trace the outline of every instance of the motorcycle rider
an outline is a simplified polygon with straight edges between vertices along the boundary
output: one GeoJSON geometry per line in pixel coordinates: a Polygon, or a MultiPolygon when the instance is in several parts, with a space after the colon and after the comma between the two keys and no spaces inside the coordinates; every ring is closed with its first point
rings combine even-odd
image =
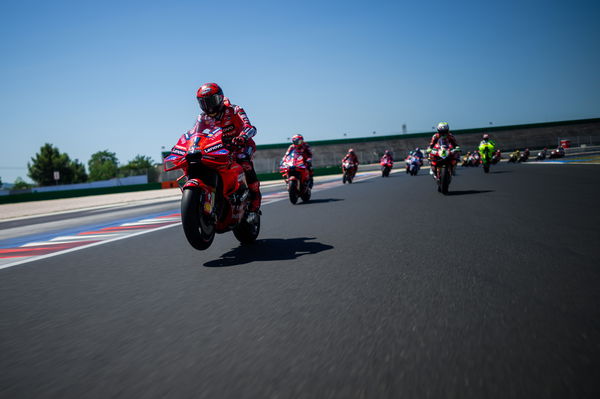
{"type": "Polygon", "coordinates": [[[495,143],[492,139],[491,141],[489,134],[485,133],[487,134],[483,134],[482,139],[481,143],[480,141],[480,147],[481,145],[490,144],[495,147],[496,144],[495,143]]]}
{"type": "Polygon", "coordinates": [[[385,151],[381,159],[380,160],[381,163],[392,163],[394,162],[393,157],[389,150],[385,150],[385,151]]]}
{"type": "Polygon", "coordinates": [[[500,149],[496,149],[492,158],[492,162],[495,163],[501,162],[500,161],[502,157],[502,154],[500,149]]]}
{"type": "Polygon", "coordinates": [[[483,134],[479,147],[480,154],[484,151],[488,151],[489,162],[490,160],[491,162],[492,155],[494,151],[495,147],[495,143],[494,141],[490,139],[489,134],[485,133],[487,134],[483,134]],[[491,145],[491,148],[487,147],[491,145]]]}
{"type": "Polygon", "coordinates": [[[342,166],[344,162],[348,161],[354,164],[354,165],[355,170],[354,175],[358,169],[359,162],[358,158],[354,152],[355,151],[351,148],[350,148],[347,153],[342,160],[342,166]]]}
{"type": "Polygon", "coordinates": [[[232,104],[227,97],[224,97],[221,87],[215,83],[205,83],[198,89],[196,97],[202,112],[198,117],[194,127],[188,132],[189,134],[202,133],[206,130],[211,131],[216,128],[222,128],[223,144],[236,147],[235,151],[237,163],[241,165],[244,171],[251,199],[247,217],[248,222],[252,222],[260,212],[261,199],[260,184],[254,169],[253,158],[256,147],[253,138],[257,132],[256,128],[251,124],[247,115],[241,106],[232,104]]]}
{"type": "MultiPolygon", "coordinates": [[[[438,131],[432,137],[429,145],[426,152],[430,154],[433,149],[437,146],[440,139],[445,139],[452,148],[458,150],[459,147],[454,136],[450,133],[449,126],[447,122],[439,122],[436,129],[438,131]]],[[[456,151],[453,158],[452,163],[452,174],[455,175],[455,168],[457,160],[459,156],[458,151],[456,151]]],[[[430,170],[430,174],[434,175],[433,167],[430,170]]]]}
{"type": "Polygon", "coordinates": [[[288,156],[292,151],[296,151],[299,155],[302,155],[306,165],[309,175],[309,187],[312,188],[313,186],[313,176],[312,159],[313,155],[310,146],[304,140],[303,136],[301,134],[297,134],[292,137],[292,144],[288,148],[284,156],[284,158],[288,156]]]}
{"type": "Polygon", "coordinates": [[[471,160],[471,152],[467,152],[466,155],[463,156],[462,161],[462,167],[470,166],[469,163],[471,160]]]}
{"type": "Polygon", "coordinates": [[[520,150],[516,149],[514,152],[510,153],[509,158],[509,162],[515,163],[521,158],[521,154],[520,150]]]}
{"type": "Polygon", "coordinates": [[[424,155],[422,151],[421,151],[419,147],[416,147],[413,153],[413,155],[417,156],[419,158],[421,166],[422,166],[423,162],[424,155]]]}
{"type": "Polygon", "coordinates": [[[342,163],[348,160],[349,161],[355,164],[356,167],[358,167],[359,161],[357,156],[352,148],[350,148],[345,156],[342,160],[342,163]]]}

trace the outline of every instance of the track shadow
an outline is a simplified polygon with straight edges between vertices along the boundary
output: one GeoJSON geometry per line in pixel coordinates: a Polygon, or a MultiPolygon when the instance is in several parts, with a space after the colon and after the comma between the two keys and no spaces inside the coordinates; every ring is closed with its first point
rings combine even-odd
{"type": "Polygon", "coordinates": [[[502,171],[493,171],[489,173],[493,174],[497,174],[508,173],[512,173],[512,171],[504,170],[500,170],[502,171]]]}
{"type": "Polygon", "coordinates": [[[479,194],[483,193],[494,192],[494,190],[464,190],[460,191],[449,191],[448,194],[450,196],[466,195],[473,194],[479,194]]]}
{"type": "Polygon", "coordinates": [[[322,203],[335,202],[339,201],[343,201],[345,199],[329,198],[327,199],[312,199],[307,202],[299,202],[298,205],[309,204],[322,203]]]}
{"type": "Polygon", "coordinates": [[[204,267],[228,267],[246,264],[257,261],[277,261],[295,259],[301,256],[314,254],[335,248],[333,246],[316,242],[307,242],[316,238],[300,237],[299,238],[283,239],[267,239],[257,240],[253,245],[242,245],[222,255],[221,258],[204,263],[204,267]]]}

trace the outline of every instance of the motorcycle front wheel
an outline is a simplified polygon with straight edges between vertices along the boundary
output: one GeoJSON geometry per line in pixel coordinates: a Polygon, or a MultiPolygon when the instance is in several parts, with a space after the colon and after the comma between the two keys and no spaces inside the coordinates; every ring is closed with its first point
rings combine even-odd
{"type": "Polygon", "coordinates": [[[181,216],[184,233],[189,243],[196,249],[201,250],[205,250],[212,244],[215,234],[215,225],[209,216],[203,213],[205,197],[202,191],[196,188],[186,188],[183,192],[181,203],[181,216]]]}
{"type": "Polygon", "coordinates": [[[442,194],[447,195],[448,193],[451,177],[451,173],[448,167],[444,167],[441,169],[440,178],[440,187],[442,194]]]}
{"type": "Polygon", "coordinates": [[[288,185],[289,199],[292,204],[296,204],[298,200],[299,195],[297,186],[298,184],[297,180],[292,180],[288,185]]]}

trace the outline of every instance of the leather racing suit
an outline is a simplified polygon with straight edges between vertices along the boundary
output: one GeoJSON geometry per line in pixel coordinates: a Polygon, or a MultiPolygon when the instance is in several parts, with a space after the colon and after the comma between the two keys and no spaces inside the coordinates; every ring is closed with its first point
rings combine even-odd
{"type": "Polygon", "coordinates": [[[205,129],[212,130],[217,127],[221,127],[223,134],[223,144],[230,145],[235,137],[243,137],[245,142],[244,146],[236,150],[236,160],[243,168],[251,197],[249,211],[256,212],[260,209],[262,195],[260,191],[260,183],[255,172],[253,162],[253,157],[256,150],[256,144],[252,138],[256,135],[257,131],[255,127],[251,125],[248,117],[243,108],[237,105],[231,104],[228,98],[224,98],[224,108],[215,118],[211,117],[204,113],[199,115],[195,124],[188,132],[189,134],[202,133],[205,129]]]}

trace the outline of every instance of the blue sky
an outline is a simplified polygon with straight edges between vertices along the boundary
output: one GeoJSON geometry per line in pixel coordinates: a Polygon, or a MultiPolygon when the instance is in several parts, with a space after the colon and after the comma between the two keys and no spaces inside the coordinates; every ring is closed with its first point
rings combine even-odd
{"type": "Polygon", "coordinates": [[[87,165],[91,153],[107,149],[114,152],[123,164],[138,154],[147,155],[158,161],[162,145],[169,149],[183,132],[191,127],[198,112],[194,91],[204,82],[216,81],[233,102],[243,106],[258,129],[257,144],[280,143],[298,131],[309,141],[353,137],[399,133],[404,122],[410,132],[428,131],[440,120],[448,121],[453,129],[509,124],[600,117],[600,27],[600,6],[597,1],[378,1],[311,1],[293,2],[247,1],[21,1],[0,1],[0,147],[4,150],[0,165],[0,175],[5,183],[19,176],[27,179],[26,164],[46,141],[87,165]]]}

